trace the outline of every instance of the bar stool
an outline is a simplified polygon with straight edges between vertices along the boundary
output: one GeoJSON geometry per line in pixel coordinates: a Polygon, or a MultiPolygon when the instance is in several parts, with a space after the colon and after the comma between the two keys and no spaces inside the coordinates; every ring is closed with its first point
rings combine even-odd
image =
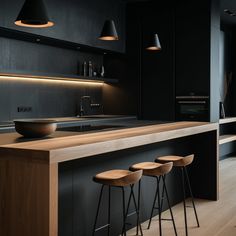
{"type": "Polygon", "coordinates": [[[192,203],[196,220],[198,228],[200,226],[196,209],[194,201],[193,195],[189,178],[188,174],[187,169],[186,167],[192,163],[194,159],[194,154],[183,157],[181,156],[164,156],[156,158],[156,160],[155,161],[159,163],[173,162],[174,167],[180,168],[181,172],[181,176],[183,195],[183,200],[184,212],[185,226],[185,230],[186,236],[188,236],[187,216],[186,205],[185,197],[186,198],[185,182],[187,182],[187,186],[190,193],[192,203]]]}
{"type": "Polygon", "coordinates": [[[108,228],[107,233],[108,236],[110,235],[110,230],[111,226],[110,219],[111,197],[111,187],[117,187],[122,189],[123,211],[123,222],[122,235],[126,236],[126,221],[128,209],[128,206],[126,210],[125,203],[125,193],[124,188],[130,186],[130,196],[129,203],[131,199],[132,196],[135,208],[135,209],[137,216],[137,226],[139,226],[142,233],[141,225],[139,221],[139,211],[134,194],[133,189],[135,183],[139,182],[142,176],[142,170],[137,171],[133,172],[128,170],[108,170],[110,171],[103,172],[96,175],[93,179],[96,183],[102,184],[96,215],[95,221],[93,229],[93,236],[98,231],[103,229],[107,227],[108,228]],[[102,197],[104,188],[104,186],[108,186],[108,223],[105,225],[98,228],[96,228],[99,211],[102,197]]]}
{"type": "MultiPolygon", "coordinates": [[[[171,220],[173,223],[174,231],[176,236],[177,236],[177,232],[173,214],[170,204],[168,193],[165,180],[165,175],[171,171],[173,164],[174,163],[170,162],[163,164],[152,162],[144,162],[136,164],[135,164],[130,167],[130,170],[134,171],[141,170],[143,171],[143,175],[146,176],[155,178],[157,182],[156,189],[150,217],[148,226],[148,230],[150,228],[151,222],[153,215],[154,209],[158,209],[159,217],[159,230],[160,236],[162,236],[162,223],[161,225],[162,220],[171,220]],[[161,219],[162,207],[160,193],[160,183],[161,179],[163,182],[163,188],[165,192],[168,205],[170,211],[171,219],[161,219]],[[156,208],[156,202],[158,199],[158,205],[156,208]]],[[[140,202],[140,181],[139,183],[139,187],[138,202],[140,202]]],[[[138,226],[137,228],[137,235],[138,233],[138,226]]]]}

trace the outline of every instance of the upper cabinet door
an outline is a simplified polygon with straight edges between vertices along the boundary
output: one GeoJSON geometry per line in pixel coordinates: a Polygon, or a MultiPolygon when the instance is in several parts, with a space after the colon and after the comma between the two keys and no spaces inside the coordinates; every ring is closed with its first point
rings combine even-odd
{"type": "Polygon", "coordinates": [[[143,16],[142,25],[142,59],[141,57],[142,65],[142,72],[141,88],[142,105],[141,103],[142,111],[142,115],[144,119],[169,120],[174,120],[174,96],[175,92],[174,81],[174,22],[173,10],[162,7],[159,11],[155,9],[156,15],[151,10],[143,16]],[[154,33],[158,34],[161,46],[161,51],[154,51],[146,50],[150,40],[150,38],[154,33]]]}
{"type": "Polygon", "coordinates": [[[0,10],[0,27],[4,27],[17,30],[44,36],[72,42],[119,52],[125,52],[125,2],[121,0],[48,0],[44,0],[50,19],[55,23],[54,27],[37,29],[16,26],[14,22],[25,0],[2,0],[0,10]],[[119,41],[103,41],[98,39],[104,23],[108,19],[113,19],[116,25],[119,37],[119,41]]]}

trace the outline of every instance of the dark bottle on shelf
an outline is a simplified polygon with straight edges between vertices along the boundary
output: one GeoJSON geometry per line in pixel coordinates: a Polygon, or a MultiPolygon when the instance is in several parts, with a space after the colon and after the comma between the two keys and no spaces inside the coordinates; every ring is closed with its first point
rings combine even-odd
{"type": "Polygon", "coordinates": [[[93,66],[91,61],[89,61],[88,70],[89,74],[88,72],[89,77],[93,77],[93,66]]]}
{"type": "Polygon", "coordinates": [[[88,62],[84,61],[83,66],[83,76],[86,76],[84,77],[88,76],[87,69],[87,63],[88,62]]]}

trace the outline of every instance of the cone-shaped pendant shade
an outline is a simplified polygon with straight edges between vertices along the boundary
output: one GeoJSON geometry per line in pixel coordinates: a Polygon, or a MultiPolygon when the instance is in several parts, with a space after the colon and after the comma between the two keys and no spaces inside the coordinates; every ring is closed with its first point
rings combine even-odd
{"type": "Polygon", "coordinates": [[[118,40],[118,36],[115,25],[113,20],[106,20],[103,27],[101,34],[99,38],[101,40],[110,40],[110,41],[114,40],[118,40]]]}
{"type": "Polygon", "coordinates": [[[152,35],[152,36],[148,45],[146,49],[149,50],[157,51],[162,49],[161,48],[161,47],[158,35],[156,34],[152,35]]]}
{"type": "Polygon", "coordinates": [[[54,25],[54,23],[49,20],[47,13],[46,8],[44,4],[43,0],[26,0],[15,22],[16,25],[20,26],[37,28],[41,28],[50,27],[54,25]]]}

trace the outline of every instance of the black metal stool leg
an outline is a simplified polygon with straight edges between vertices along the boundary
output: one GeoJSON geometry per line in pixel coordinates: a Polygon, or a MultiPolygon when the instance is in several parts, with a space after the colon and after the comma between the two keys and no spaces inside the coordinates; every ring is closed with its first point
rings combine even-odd
{"type": "Polygon", "coordinates": [[[157,176],[157,180],[158,192],[157,191],[158,199],[158,203],[159,217],[159,235],[162,236],[162,229],[161,214],[162,213],[161,210],[162,212],[161,205],[160,193],[159,186],[160,180],[157,176]]]}
{"type": "Polygon", "coordinates": [[[125,199],[125,194],[124,187],[120,187],[122,188],[122,192],[123,204],[123,226],[122,235],[126,236],[126,218],[127,214],[126,214],[125,199]]]}
{"type": "MultiPolygon", "coordinates": [[[[163,209],[164,197],[165,197],[164,184],[162,187],[161,203],[161,211],[163,209]]],[[[162,177],[164,182],[165,179],[165,175],[162,177]]]]}
{"type": "MultiPolygon", "coordinates": [[[[141,192],[141,178],[138,185],[138,214],[139,212],[138,216],[139,218],[137,220],[141,221],[140,220],[140,206],[141,192]]],[[[142,228],[141,227],[141,223],[140,226],[141,235],[143,235],[142,228]]],[[[138,233],[137,231],[136,233],[138,233]]]]}
{"type": "MultiPolygon", "coordinates": [[[[129,199],[127,205],[126,213],[125,214],[125,218],[127,218],[130,205],[132,194],[132,192],[130,192],[129,199]]],[[[122,234],[123,236],[124,230],[125,225],[123,223],[122,234]]],[[[126,222],[125,223],[126,225],[126,222]]]]}
{"type": "Polygon", "coordinates": [[[181,173],[182,181],[183,197],[184,213],[185,226],[185,230],[186,236],[188,236],[188,232],[187,221],[187,219],[186,205],[185,198],[186,196],[185,195],[186,191],[185,193],[185,182],[184,173],[184,169],[185,168],[181,167],[181,173]]]}
{"type": "Polygon", "coordinates": [[[153,203],[151,213],[149,220],[148,226],[147,229],[150,229],[152,219],[155,206],[158,193],[158,187],[159,189],[158,184],[159,180],[158,182],[158,177],[155,177],[157,181],[156,191],[155,194],[153,203]]]}
{"type": "Polygon", "coordinates": [[[110,227],[111,225],[110,222],[111,224],[110,219],[110,214],[111,200],[111,186],[109,186],[108,189],[108,231],[107,235],[110,236],[110,227]]]}
{"type": "MultiPolygon", "coordinates": [[[[128,202],[125,215],[125,224],[123,224],[122,232],[122,236],[124,234],[125,230],[126,218],[127,220],[130,205],[131,201],[131,198],[133,198],[135,209],[135,211],[137,215],[137,227],[136,225],[137,234],[138,236],[139,228],[142,236],[143,234],[140,221],[139,218],[139,206],[137,205],[133,189],[134,185],[133,183],[131,186],[130,184],[130,189],[131,189],[128,202]]],[[[139,187],[140,189],[140,184],[139,187]]]]}
{"type": "Polygon", "coordinates": [[[192,204],[194,209],[195,216],[198,228],[199,227],[200,227],[199,221],[195,205],[192,191],[190,182],[188,174],[186,167],[184,167],[185,174],[186,176],[187,182],[191,197],[192,204]]]}
{"type": "Polygon", "coordinates": [[[136,234],[137,236],[140,228],[141,235],[143,235],[142,229],[139,216],[139,207],[136,202],[135,196],[133,190],[134,185],[129,186],[131,187],[131,194],[133,198],[135,209],[137,216],[137,230],[136,234]]]}
{"type": "Polygon", "coordinates": [[[132,194],[132,192],[130,192],[129,199],[127,204],[126,215],[127,218],[128,214],[128,213],[130,205],[132,194]]]}
{"type": "Polygon", "coordinates": [[[169,197],[165,181],[165,176],[162,176],[163,182],[163,188],[165,192],[168,205],[172,220],[175,234],[177,236],[177,231],[174,218],[170,203],[169,198],[169,197]]]}
{"type": "Polygon", "coordinates": [[[96,214],[95,221],[93,229],[93,234],[92,235],[94,236],[96,231],[96,226],[99,212],[101,201],[104,188],[104,185],[102,185],[100,193],[98,205],[96,214]]]}

